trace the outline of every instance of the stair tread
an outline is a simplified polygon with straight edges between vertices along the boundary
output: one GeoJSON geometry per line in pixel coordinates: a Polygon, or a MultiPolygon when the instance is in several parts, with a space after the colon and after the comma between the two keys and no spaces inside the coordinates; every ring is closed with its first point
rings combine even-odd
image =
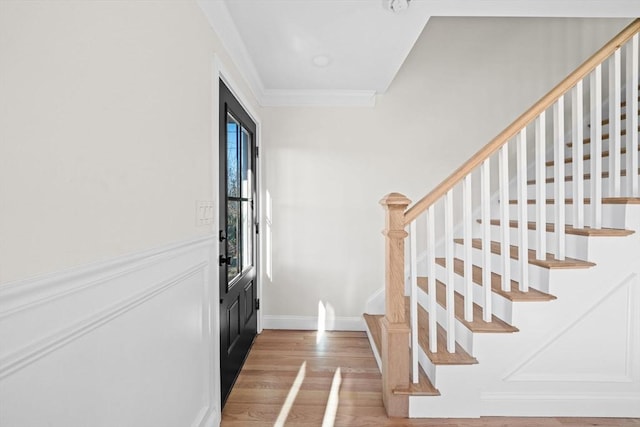
{"type": "Polygon", "coordinates": [[[419,343],[421,347],[433,364],[438,365],[469,365],[478,363],[477,359],[469,355],[456,341],[455,353],[449,353],[446,347],[447,337],[447,333],[441,325],[437,324],[437,353],[432,353],[429,349],[429,315],[425,309],[419,305],[418,308],[418,326],[419,332],[418,337],[419,343]]]}
{"type": "Polygon", "coordinates": [[[380,322],[385,315],[373,315],[364,313],[363,317],[373,340],[378,354],[381,355],[381,335],[382,335],[380,322]]]}
{"type": "MultiPolygon", "coordinates": [[[[604,158],[609,157],[610,154],[610,150],[606,150],[602,152],[601,157],[604,158]]],[[[546,167],[553,166],[554,166],[555,162],[554,160],[550,160],[545,163],[546,167]]],[[[591,158],[591,153],[590,153],[583,155],[583,160],[590,160],[591,158]]],[[[569,157],[564,160],[565,165],[566,164],[571,163],[573,162],[573,158],[569,157]]],[[[627,150],[626,147],[622,147],[620,151],[620,154],[626,154],[627,150]]],[[[638,150],[640,153],[640,146],[638,150]]]]}
{"type": "MultiPolygon", "coordinates": [[[[583,176],[583,180],[591,180],[591,174],[586,172],[583,176]]],[[[547,184],[555,182],[555,177],[551,177],[544,180],[547,184]]],[[[565,176],[564,181],[567,182],[573,182],[573,176],[565,176]]],[[[532,179],[527,181],[527,185],[535,185],[537,180],[532,179]]],[[[609,178],[610,174],[607,170],[606,172],[602,172],[602,178],[609,178]]],[[[621,170],[620,177],[627,177],[627,170],[621,170]]],[[[640,168],[639,173],[640,175],[640,168]]]]}
{"type": "MultiPolygon", "coordinates": [[[[491,284],[493,292],[511,301],[516,302],[550,301],[556,299],[556,297],[538,290],[530,287],[526,293],[519,290],[519,284],[516,280],[511,280],[511,291],[504,291],[502,288],[502,276],[493,272],[491,274],[491,284]]],[[[482,268],[473,264],[472,269],[472,279],[475,284],[482,285],[482,268]]],[[[454,272],[464,278],[464,261],[455,257],[454,262],[454,272]]],[[[436,258],[436,263],[446,268],[446,262],[445,258],[436,258]]]]}
{"type": "MultiPolygon", "coordinates": [[[[575,228],[570,225],[565,225],[565,233],[567,234],[585,236],[626,236],[636,233],[632,230],[607,228],[596,229],[588,227],[580,228],[575,228]]],[[[546,223],[546,232],[555,232],[555,224],[551,223],[546,223]]],[[[528,230],[537,230],[537,224],[531,220],[528,224],[528,230]]],[[[515,220],[511,220],[508,225],[512,228],[518,228],[519,222],[515,220]]],[[[500,226],[501,220],[490,220],[491,225],[500,226]]]]}
{"type": "MultiPolygon", "coordinates": [[[[610,137],[610,133],[603,133],[602,136],[602,140],[608,140],[610,137]]],[[[583,139],[583,144],[590,144],[591,140],[591,136],[583,139]]],[[[626,129],[622,129],[620,133],[621,137],[626,135],[626,129]]],[[[573,147],[573,142],[570,141],[565,144],[569,147],[573,147]]],[[[640,126],[638,126],[638,131],[640,131],[640,126]]],[[[608,120],[606,124],[610,124],[608,122],[608,120]]]]}
{"type": "MultiPolygon", "coordinates": [[[[410,383],[409,389],[394,389],[393,393],[397,395],[433,396],[437,396],[441,393],[435,388],[421,368],[419,369],[419,383],[410,383]]],[[[373,315],[365,313],[363,316],[375,346],[375,350],[381,358],[381,343],[382,335],[381,322],[385,315],[373,315]]]]}
{"type": "MultiPolygon", "coordinates": [[[[595,264],[587,261],[579,260],[567,257],[565,260],[557,260],[553,254],[547,253],[545,261],[536,259],[536,250],[528,250],[528,263],[530,264],[549,269],[564,269],[587,268],[595,266],[595,264]]],[[[501,255],[501,246],[500,242],[492,241],[490,245],[491,252],[494,254],[501,255]]],[[[510,248],[510,259],[519,260],[519,247],[511,245],[510,248]]],[[[477,249],[482,249],[482,239],[472,239],[472,246],[477,249]]],[[[455,239],[455,242],[459,244],[463,244],[463,239],[455,239]]]]}
{"type": "MultiPolygon", "coordinates": [[[[518,332],[517,328],[505,322],[494,315],[492,317],[492,322],[485,322],[483,319],[483,309],[477,304],[473,303],[473,321],[469,322],[464,319],[464,297],[459,293],[454,291],[454,311],[456,319],[473,332],[480,333],[507,333],[518,332]]],[[[436,279],[436,300],[439,305],[445,309],[447,308],[446,297],[446,285],[436,279]]],[[[428,279],[425,277],[418,277],[418,285],[424,292],[428,294],[428,279]]]]}
{"type": "MultiPolygon", "coordinates": [[[[640,204],[640,197],[606,197],[601,199],[603,204],[617,204],[615,205],[624,204],[640,204]]],[[[573,204],[573,198],[565,198],[565,204],[573,204]]],[[[528,199],[526,204],[536,204],[536,199],[528,199]]],[[[555,204],[555,199],[546,199],[546,204],[555,204]]],[[[589,198],[585,198],[583,204],[591,204],[591,199],[589,198]]],[[[510,200],[509,203],[512,204],[518,204],[518,200],[510,200]]]]}
{"type": "MultiPolygon", "coordinates": [[[[610,122],[609,118],[606,118],[602,120],[602,126],[605,126],[609,124],[610,122]]],[[[625,121],[627,117],[627,116],[626,112],[621,114],[621,121],[625,121]]],[[[638,114],[640,117],[640,110],[639,108],[638,114]]]]}
{"type": "Polygon", "coordinates": [[[426,375],[420,367],[419,372],[419,383],[410,383],[409,388],[407,389],[402,389],[398,388],[393,390],[393,394],[398,395],[425,396],[439,396],[440,394],[439,390],[432,384],[426,375]]]}

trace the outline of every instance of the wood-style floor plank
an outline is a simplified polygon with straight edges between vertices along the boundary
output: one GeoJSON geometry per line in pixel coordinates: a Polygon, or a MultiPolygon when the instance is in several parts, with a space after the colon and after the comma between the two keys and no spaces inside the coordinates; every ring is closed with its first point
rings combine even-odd
{"type": "Polygon", "coordinates": [[[304,376],[283,425],[287,427],[318,427],[322,425],[336,369],[340,368],[341,380],[338,397],[338,406],[333,426],[338,427],[552,427],[576,427],[580,426],[621,427],[640,426],[640,419],[558,418],[520,418],[486,417],[475,419],[387,419],[382,402],[381,378],[366,336],[365,332],[327,332],[319,340],[315,331],[279,331],[265,330],[256,340],[222,413],[222,427],[273,427],[304,363],[304,376]]]}

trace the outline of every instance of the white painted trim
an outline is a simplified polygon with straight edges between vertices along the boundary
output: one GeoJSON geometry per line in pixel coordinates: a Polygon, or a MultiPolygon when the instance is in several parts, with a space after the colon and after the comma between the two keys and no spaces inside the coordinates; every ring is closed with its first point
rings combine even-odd
{"type": "Polygon", "coordinates": [[[105,261],[97,262],[62,271],[27,279],[10,282],[0,286],[0,320],[4,317],[15,313],[74,293],[89,287],[95,286],[116,278],[142,269],[183,252],[190,251],[197,247],[212,245],[214,236],[210,234],[205,236],[130,254],[125,255],[105,261]]]}
{"type": "MultiPolygon", "coordinates": [[[[263,329],[270,329],[293,330],[318,330],[318,316],[291,316],[263,315],[263,329]]],[[[366,331],[364,320],[360,317],[336,317],[331,323],[327,322],[326,329],[328,331],[366,331]]]]}
{"type": "MultiPolygon", "coordinates": [[[[222,80],[254,122],[256,126],[256,149],[262,149],[262,135],[261,137],[262,125],[261,118],[250,102],[248,96],[240,88],[217,54],[213,54],[213,58],[212,109],[213,113],[212,122],[212,170],[215,170],[212,177],[213,189],[212,200],[216,201],[216,211],[214,215],[214,222],[216,229],[219,225],[219,208],[220,204],[218,188],[219,143],[218,139],[219,133],[218,125],[219,111],[219,80],[222,80]]],[[[266,271],[263,267],[264,258],[262,252],[264,240],[264,227],[260,227],[263,231],[258,234],[256,274],[258,278],[257,295],[258,299],[262,300],[263,292],[263,283],[266,279],[261,272],[266,271]]],[[[259,201],[257,209],[257,215],[260,226],[265,224],[263,200],[267,197],[262,194],[262,159],[265,155],[260,155],[258,159],[256,175],[256,191],[259,196],[259,201]]],[[[261,333],[263,326],[262,311],[258,310],[257,332],[261,333]]],[[[219,255],[219,249],[216,244],[215,253],[215,260],[219,255]]]]}
{"type": "Polygon", "coordinates": [[[640,393],[590,393],[544,394],[509,392],[504,393],[486,392],[480,395],[481,416],[568,416],[591,417],[640,417],[640,393]]]}
{"type": "Polygon", "coordinates": [[[316,107],[374,107],[376,100],[376,91],[372,90],[338,90],[334,91],[322,90],[265,90],[259,101],[262,106],[277,107],[297,106],[316,107]]]}
{"type": "Polygon", "coordinates": [[[195,274],[204,270],[209,262],[202,262],[171,278],[157,283],[140,293],[132,296],[86,318],[61,331],[59,331],[5,357],[0,360],[0,380],[12,373],[25,367],[54,351],[80,338],[86,334],[119,317],[195,274]]]}
{"type": "MultiPolygon", "coordinates": [[[[215,411],[211,411],[209,410],[207,415],[206,413],[204,417],[199,424],[194,424],[194,427],[219,427],[221,423],[221,415],[219,410],[215,411]]],[[[211,408],[206,408],[209,409],[211,408]]]]}
{"type": "MultiPolygon", "coordinates": [[[[127,336],[127,322],[131,322],[131,317],[145,313],[152,338],[162,336],[163,330],[153,330],[154,322],[163,316],[164,309],[187,308],[186,318],[174,319],[182,338],[193,342],[199,339],[192,334],[200,335],[201,342],[211,342],[194,355],[193,363],[198,367],[197,383],[206,383],[198,397],[204,402],[202,407],[189,414],[184,424],[194,427],[211,427],[220,425],[219,382],[219,364],[212,363],[213,355],[218,354],[219,337],[213,338],[210,319],[218,319],[218,304],[217,287],[210,285],[210,262],[214,235],[203,236],[57,272],[0,286],[0,333],[6,340],[0,348],[0,389],[7,393],[21,393],[33,386],[31,381],[40,381],[33,373],[52,360],[61,360],[58,379],[85,382],[83,387],[90,387],[94,384],[84,380],[84,373],[93,374],[89,367],[95,368],[96,359],[78,360],[78,355],[89,349],[87,342],[118,327],[121,334],[111,335],[111,339],[136,340],[144,337],[127,336]],[[165,296],[169,292],[184,292],[189,291],[191,306],[185,306],[183,301],[175,301],[165,296]],[[179,323],[194,320],[189,326],[179,323]],[[77,370],[71,359],[80,365],[77,370]]],[[[113,396],[123,384],[120,377],[111,382],[109,374],[104,379],[108,395],[113,396]]],[[[174,364],[162,367],[172,372],[173,378],[182,375],[184,367],[174,364]]],[[[64,425],[70,419],[61,413],[49,421],[56,425],[64,425]]],[[[131,365],[125,363],[108,369],[130,373],[131,365]]],[[[113,351],[114,342],[102,340],[100,344],[113,351]]],[[[94,395],[86,401],[95,404],[101,398],[94,395]]],[[[13,407],[13,417],[24,412],[13,407]]],[[[68,393],[82,393],[77,389],[68,389],[68,393]]],[[[132,360],[141,355],[130,353],[132,360]]],[[[79,394],[74,398],[82,401],[83,396],[79,394]]],[[[40,399],[46,396],[46,392],[38,394],[40,399]]],[[[123,415],[113,415],[122,421],[123,415]]]]}
{"type": "Polygon", "coordinates": [[[232,18],[224,1],[218,0],[213,1],[201,0],[197,0],[198,4],[203,11],[212,29],[217,36],[244,80],[248,82],[255,97],[259,100],[264,92],[264,86],[260,77],[232,18]]]}
{"type": "MultiPolygon", "coordinates": [[[[258,104],[262,106],[305,106],[370,107],[375,106],[375,95],[387,91],[379,92],[374,89],[358,91],[348,90],[281,90],[266,88],[224,1],[220,0],[197,0],[210,25],[242,76],[249,84],[258,104]]],[[[520,17],[631,18],[637,17],[637,0],[591,0],[587,2],[583,0],[495,0],[485,1],[480,4],[477,0],[431,0],[429,7],[429,15],[426,22],[433,16],[520,17]]]]}

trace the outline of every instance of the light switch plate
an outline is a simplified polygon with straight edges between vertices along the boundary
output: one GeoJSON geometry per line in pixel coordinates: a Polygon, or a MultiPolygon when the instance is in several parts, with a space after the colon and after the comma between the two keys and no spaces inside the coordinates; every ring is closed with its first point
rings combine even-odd
{"type": "Polygon", "coordinates": [[[201,226],[211,224],[213,221],[213,211],[214,205],[213,201],[197,201],[196,206],[196,222],[197,226],[201,226]]]}

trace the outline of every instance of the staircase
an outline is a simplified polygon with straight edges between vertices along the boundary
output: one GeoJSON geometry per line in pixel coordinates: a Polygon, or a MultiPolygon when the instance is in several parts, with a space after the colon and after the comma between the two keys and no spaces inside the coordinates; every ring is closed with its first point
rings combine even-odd
{"type": "Polygon", "coordinates": [[[364,314],[367,330],[383,379],[383,399],[389,416],[414,417],[552,416],[640,417],[640,273],[639,82],[640,22],[638,18],[426,196],[412,206],[403,194],[389,193],[381,202],[386,211],[384,313],[364,314]]]}

